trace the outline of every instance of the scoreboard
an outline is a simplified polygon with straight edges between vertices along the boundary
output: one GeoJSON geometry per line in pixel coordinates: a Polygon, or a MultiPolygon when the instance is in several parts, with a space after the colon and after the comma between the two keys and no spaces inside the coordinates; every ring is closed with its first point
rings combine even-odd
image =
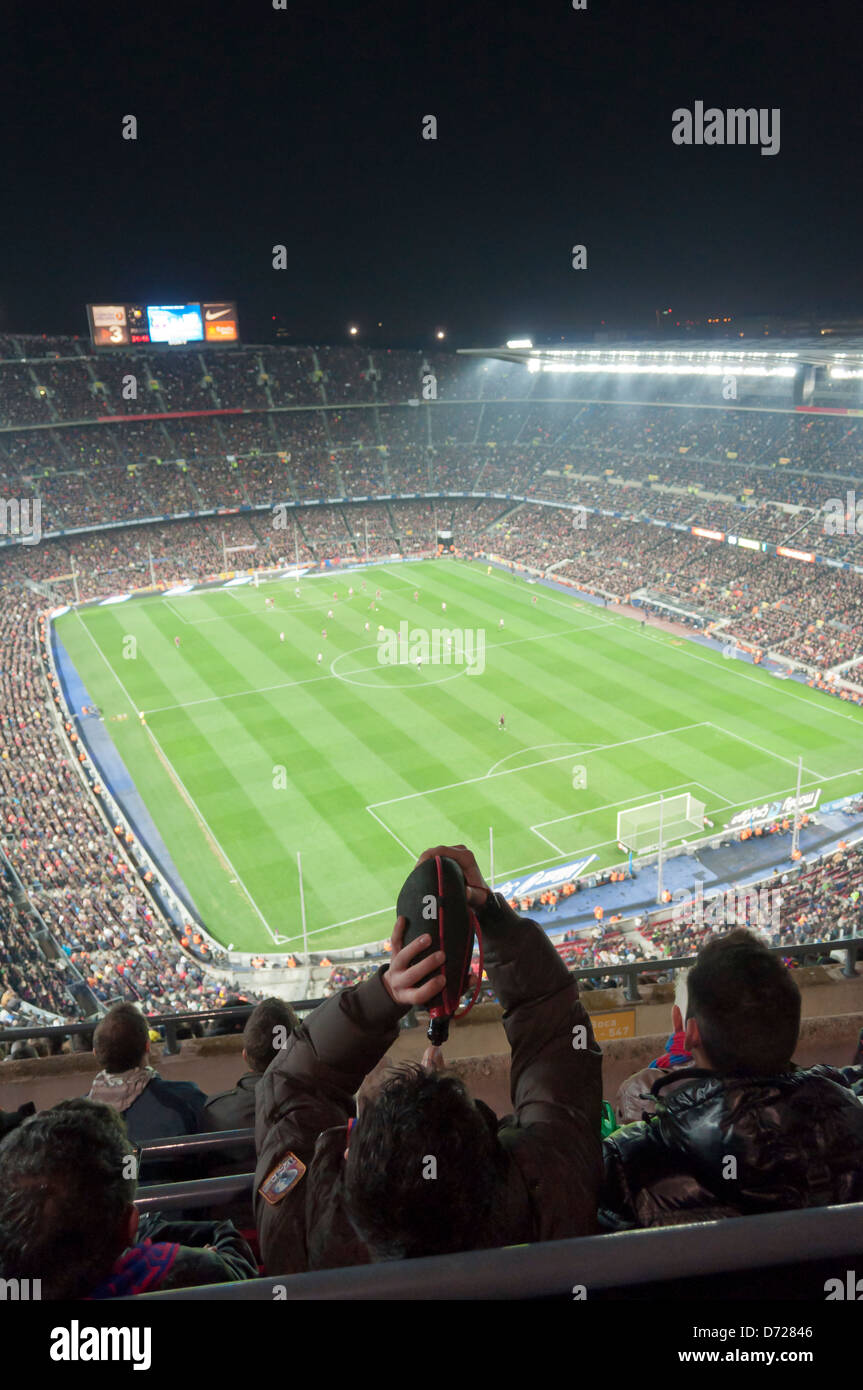
{"type": "Polygon", "coordinates": [[[92,344],[98,347],[125,347],[139,345],[185,346],[196,343],[239,343],[236,305],[233,301],[170,305],[114,304],[87,305],[92,344]]]}

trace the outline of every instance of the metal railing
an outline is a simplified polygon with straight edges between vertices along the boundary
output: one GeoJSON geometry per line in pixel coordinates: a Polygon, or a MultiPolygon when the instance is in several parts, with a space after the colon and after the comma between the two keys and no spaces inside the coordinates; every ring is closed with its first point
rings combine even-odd
{"type": "Polygon", "coordinates": [[[139,1147],[139,1155],[142,1160],[164,1160],[170,1158],[196,1156],[201,1153],[217,1155],[222,1149],[232,1149],[247,1144],[254,1150],[254,1128],[245,1128],[207,1132],[146,1140],[139,1147]]]}
{"type": "Polygon", "coordinates": [[[193,1159],[205,1156],[217,1159],[228,1150],[232,1155],[238,1149],[250,1151],[238,1162],[247,1163],[251,1171],[205,1178],[181,1179],[139,1185],[134,1203],[141,1214],[152,1212],[189,1211],[231,1203],[246,1197],[251,1205],[256,1157],[254,1129],[248,1128],[176,1136],[147,1140],[137,1148],[139,1169],[156,1162],[163,1164],[172,1159],[193,1159]]]}
{"type": "MultiPolygon", "coordinates": [[[[574,969],[571,973],[578,979],[600,976],[604,978],[623,978],[626,1000],[633,1003],[641,1002],[638,992],[638,976],[647,973],[653,974],[688,968],[695,964],[698,955],[693,954],[685,957],[658,957],[632,962],[574,969]]],[[[841,951],[845,958],[841,973],[847,978],[856,978],[855,964],[859,950],[863,955],[863,936],[831,942],[819,942],[790,946],[769,946],[770,953],[797,959],[827,955],[834,951],[841,951]]],[[[568,945],[578,943],[564,943],[563,950],[568,945]]]]}
{"type": "MultiPolygon", "coordinates": [[[[632,1003],[639,1003],[638,981],[639,975],[661,973],[691,967],[698,957],[693,954],[685,957],[656,957],[618,964],[602,964],[572,969],[571,973],[578,980],[592,978],[623,978],[626,1001],[632,1003]]],[[[180,1028],[212,1021],[245,1021],[255,1006],[248,1004],[230,1008],[214,1009],[193,1013],[147,1016],[151,1028],[165,1030],[164,1052],[168,1055],[176,1055],[181,1051],[177,1034],[180,1028]]],[[[845,956],[841,974],[847,978],[857,978],[855,966],[859,954],[863,957],[863,936],[832,941],[821,941],[795,945],[769,946],[770,953],[805,961],[807,956],[816,957],[840,951],[845,956]]],[[[15,1028],[0,1028],[0,1041],[25,1041],[30,1038],[59,1037],[92,1032],[96,1024],[91,1021],[83,1023],[15,1028]]],[[[292,1001],[292,1006],[298,1014],[306,1013],[323,1003],[322,999],[292,1001]]],[[[412,1009],[403,1022],[413,1027],[415,1015],[412,1009]]],[[[558,950],[564,950],[577,943],[558,943],[558,950]]]]}
{"type": "MultiPolygon", "coordinates": [[[[165,1054],[177,1055],[180,1049],[177,1033],[180,1028],[212,1021],[225,1022],[239,1021],[244,1023],[254,1008],[254,1003],[227,1008],[217,1008],[191,1013],[156,1015],[147,1015],[147,1021],[151,1028],[165,1030],[165,1054]]],[[[86,1022],[16,1028],[0,1028],[0,1041],[15,1041],[36,1038],[66,1037],[70,1035],[92,1033],[100,1020],[92,1019],[86,1022]]],[[[310,1011],[324,1001],[320,999],[292,1001],[293,1010],[298,1014],[310,1011]]]]}
{"type": "MultiPolygon", "coordinates": [[[[584,1288],[588,1299],[602,1293],[679,1281],[729,1277],[739,1280],[748,1273],[791,1268],[800,1278],[808,1266],[834,1260],[839,1271],[863,1255],[863,1202],[688,1224],[412,1260],[396,1261],[143,1295],[146,1300],[272,1301],[276,1293],[291,1300],[447,1300],[573,1298],[576,1288],[584,1288]]],[[[770,1277],[766,1273],[758,1283],[761,1297],[770,1295],[770,1277]]]]}
{"type": "Polygon", "coordinates": [[[186,1211],[226,1204],[247,1197],[251,1203],[254,1179],[254,1171],[243,1174],[148,1185],[138,1188],[134,1203],[141,1215],[157,1212],[186,1211]]]}

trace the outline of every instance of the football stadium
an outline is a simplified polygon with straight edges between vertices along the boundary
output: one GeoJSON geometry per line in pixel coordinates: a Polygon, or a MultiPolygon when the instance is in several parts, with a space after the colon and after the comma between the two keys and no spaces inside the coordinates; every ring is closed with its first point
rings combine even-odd
{"type": "MultiPolygon", "coordinates": [[[[42,285],[28,250],[11,251],[0,315],[0,1300],[46,1306],[52,1359],[167,1364],[167,1303],[256,1302],[483,1300],[606,1304],[610,1371],[620,1333],[619,1301],[646,1304],[639,1331],[669,1319],[657,1360],[829,1361],[841,1344],[814,1320],[814,1304],[863,1298],[863,322],[855,307],[730,311],[756,297],[789,186],[778,181],[753,224],[768,244],[732,273],[690,259],[685,207],[674,240],[665,212],[646,215],[645,234],[664,246],[661,276],[637,260],[623,289],[606,267],[583,302],[544,277],[544,251],[515,207],[505,246],[524,248],[524,287],[476,253],[486,202],[500,210],[510,161],[527,188],[553,167],[510,120],[508,154],[480,197],[470,159],[454,174],[426,170],[396,202],[398,151],[329,168],[335,129],[313,83],[330,60],[312,37],[302,114],[320,118],[286,193],[237,113],[263,118],[286,70],[278,4],[266,42],[237,55],[238,109],[225,115],[208,82],[182,171],[174,167],[177,91],[154,78],[157,111],[121,117],[135,172],[118,175],[117,228],[89,244],[69,178],[84,167],[56,133],[57,166],[76,239],[42,285]],[[179,227],[194,240],[224,158],[243,208],[191,255],[179,227]],[[357,264],[331,271],[333,187],[359,223],[357,264]],[[243,241],[270,207],[311,218],[265,234],[265,276],[243,241]],[[427,327],[430,286],[446,290],[459,331],[427,327]],[[66,1325],[53,1305],[112,1300],[112,1329],[72,1308],[66,1325]],[[665,286],[712,309],[643,311],[665,286]],[[498,331],[502,321],[538,323],[532,337],[498,331]],[[740,1343],[711,1357],[698,1342],[740,1343]],[[173,194],[167,227],[155,191],[173,194]]],[[[749,208],[797,130],[777,110],[666,110],[659,183],[686,145],[748,144],[688,194],[703,213],[720,187],[749,208]]],[[[545,130],[569,76],[537,18],[506,19],[528,72],[557,72],[525,129],[545,130]]],[[[622,260],[632,209],[607,187],[603,159],[619,138],[600,123],[590,176],[609,208],[588,254],[622,260]]],[[[388,73],[399,67],[391,15],[355,50],[358,73],[380,43],[388,73]]],[[[470,83],[486,81],[485,57],[464,36],[470,83]]],[[[81,105],[96,150],[100,96],[81,105]]],[[[417,146],[438,141],[437,117],[424,115],[417,146]]],[[[821,306],[823,266],[800,284],[821,306]]],[[[587,247],[574,245],[566,274],[588,269],[587,247]]]]}
{"type": "MultiPolygon", "coordinates": [[[[602,1006],[592,1017],[609,1041],[630,1035],[632,1004],[662,990],[670,959],[688,959],[714,934],[749,927],[791,967],[853,990],[863,874],[863,710],[863,569],[850,492],[863,404],[858,378],[837,375],[838,358],[805,341],[775,352],[657,349],[560,354],[504,349],[453,355],[243,347],[97,356],[88,343],[43,339],[2,344],[10,416],[2,436],[8,493],[41,502],[39,546],[24,505],[1,553],[10,714],[4,733],[4,1024],[94,1024],[124,1001],[159,1019],[212,1011],[275,994],[300,1007],[373,975],[387,958],[398,886],[430,844],[472,846],[486,882],[534,919],[602,1006]],[[38,433],[39,472],[31,455],[41,392],[13,397],[23,360],[29,377],[52,383],[51,422],[38,433]],[[147,420],[122,404],[121,381],[143,372],[147,420]],[[734,406],[714,401],[715,371],[741,375],[734,406]],[[842,530],[830,523],[830,498],[841,499],[842,530]],[[332,381],[357,402],[348,417],[332,381]],[[209,408],[193,383],[212,379],[209,408]],[[15,788],[45,790],[22,802],[15,788]]],[[[500,1009],[488,970],[480,1007],[500,1009]]]]}

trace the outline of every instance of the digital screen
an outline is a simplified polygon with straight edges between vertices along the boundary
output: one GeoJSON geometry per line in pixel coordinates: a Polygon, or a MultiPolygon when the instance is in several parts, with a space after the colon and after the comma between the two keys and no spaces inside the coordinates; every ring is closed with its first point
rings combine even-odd
{"type": "Polygon", "coordinates": [[[203,319],[200,305],[192,305],[174,306],[147,306],[147,316],[150,333],[150,341],[154,343],[182,343],[203,341],[203,319]]]}
{"type": "Polygon", "coordinates": [[[113,304],[107,305],[87,305],[92,344],[99,347],[122,347],[153,344],[172,346],[184,346],[191,343],[239,343],[239,337],[236,304],[228,301],[174,305],[113,304]]]}

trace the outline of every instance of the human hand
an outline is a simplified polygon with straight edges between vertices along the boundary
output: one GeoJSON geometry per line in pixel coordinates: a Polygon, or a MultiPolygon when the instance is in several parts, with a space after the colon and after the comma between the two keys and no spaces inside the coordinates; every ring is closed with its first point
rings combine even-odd
{"type": "Polygon", "coordinates": [[[406,946],[402,945],[407,919],[398,917],[391,937],[392,955],[388,968],[382,976],[384,985],[394,1002],[402,1006],[416,1006],[426,1003],[444,988],[446,981],[444,974],[436,973],[429,979],[429,971],[439,971],[445,963],[445,952],[437,951],[416,964],[410,963],[431,944],[431,937],[427,935],[421,936],[406,946]]]}
{"type": "Polygon", "coordinates": [[[430,1045],[426,1050],[422,1059],[422,1064],[424,1068],[430,1071],[441,1071],[445,1069],[445,1062],[443,1056],[442,1049],[438,1046],[430,1045]]]}
{"type": "Polygon", "coordinates": [[[467,900],[470,906],[476,909],[485,905],[491,891],[484,879],[473,853],[465,845],[449,846],[439,846],[425,851],[416,863],[420,864],[437,856],[447,857],[456,861],[462,869],[466,881],[467,900]]]}

